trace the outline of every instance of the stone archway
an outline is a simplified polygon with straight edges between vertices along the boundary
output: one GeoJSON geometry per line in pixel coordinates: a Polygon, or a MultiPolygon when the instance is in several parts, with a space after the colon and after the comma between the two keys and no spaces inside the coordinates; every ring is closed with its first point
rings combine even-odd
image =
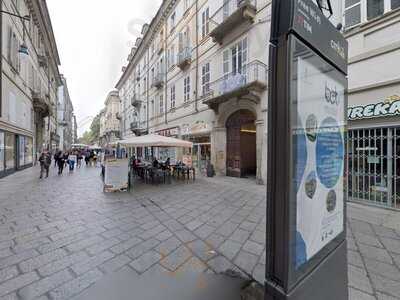
{"type": "Polygon", "coordinates": [[[250,110],[244,109],[240,109],[229,116],[225,124],[226,128],[226,176],[239,177],[256,176],[257,168],[257,144],[256,116],[250,110]]]}

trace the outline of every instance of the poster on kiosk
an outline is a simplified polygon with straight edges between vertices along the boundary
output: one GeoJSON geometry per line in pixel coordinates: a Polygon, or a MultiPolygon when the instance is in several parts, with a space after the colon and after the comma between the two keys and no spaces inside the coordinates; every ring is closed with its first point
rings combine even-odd
{"type": "MultiPolygon", "coordinates": [[[[348,299],[345,218],[346,214],[345,171],[345,142],[347,118],[347,42],[339,30],[329,21],[315,1],[309,0],[274,0],[272,8],[272,21],[270,45],[270,59],[268,117],[269,138],[268,145],[267,222],[267,249],[265,289],[266,300],[291,300],[348,299]]],[[[320,7],[322,2],[329,6],[329,1],[319,1],[320,7]]]]}

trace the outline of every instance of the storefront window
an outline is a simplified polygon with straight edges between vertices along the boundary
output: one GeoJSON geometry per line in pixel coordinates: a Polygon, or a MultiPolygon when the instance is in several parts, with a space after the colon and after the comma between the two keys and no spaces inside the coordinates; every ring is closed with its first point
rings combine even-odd
{"type": "Polygon", "coordinates": [[[24,166],[25,162],[25,137],[21,136],[18,137],[19,151],[19,166],[24,166]]]}
{"type": "Polygon", "coordinates": [[[400,8],[400,0],[391,0],[391,9],[393,10],[399,8],[400,8]]]}
{"type": "Polygon", "coordinates": [[[15,168],[16,155],[15,152],[15,135],[11,133],[6,133],[5,136],[5,156],[6,166],[6,170],[11,170],[15,168]]]}
{"type": "Polygon", "coordinates": [[[34,163],[33,162],[33,139],[29,137],[26,137],[25,140],[25,165],[34,163]]]}
{"type": "Polygon", "coordinates": [[[4,132],[0,132],[0,172],[4,171],[4,169],[5,147],[4,142],[5,142],[4,138],[5,140],[4,132]]]}

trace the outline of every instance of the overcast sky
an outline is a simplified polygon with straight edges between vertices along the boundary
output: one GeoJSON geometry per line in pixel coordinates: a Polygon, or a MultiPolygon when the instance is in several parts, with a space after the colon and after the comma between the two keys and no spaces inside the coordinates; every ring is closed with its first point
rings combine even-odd
{"type": "Polygon", "coordinates": [[[114,88],[121,74],[121,67],[127,64],[127,57],[133,43],[140,32],[142,22],[150,22],[162,0],[70,0],[66,1],[54,0],[47,0],[61,61],[60,71],[67,79],[68,88],[77,118],[79,136],[89,127],[90,122],[84,126],[79,126],[87,117],[94,116],[103,108],[105,99],[109,91],[114,88]]]}

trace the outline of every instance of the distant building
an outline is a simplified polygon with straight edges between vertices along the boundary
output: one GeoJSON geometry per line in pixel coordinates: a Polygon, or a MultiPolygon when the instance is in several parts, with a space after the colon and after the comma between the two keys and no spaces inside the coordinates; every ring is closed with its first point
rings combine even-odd
{"type": "Polygon", "coordinates": [[[71,146],[74,142],[74,124],[73,105],[71,101],[65,76],[61,75],[61,80],[62,84],[58,90],[58,107],[57,111],[58,115],[58,134],[60,138],[60,142],[59,147],[60,150],[67,150],[71,148],[71,146]]]}
{"type": "Polygon", "coordinates": [[[117,90],[112,90],[108,95],[105,102],[105,108],[100,114],[100,136],[99,141],[100,145],[105,146],[109,143],[117,140],[121,138],[120,125],[120,103],[119,94],[117,90]]]}
{"type": "Polygon", "coordinates": [[[72,142],[73,144],[78,143],[78,127],[76,117],[75,113],[74,115],[73,113],[72,129],[73,138],[73,142],[72,142]]]}
{"type": "Polygon", "coordinates": [[[344,33],[349,43],[349,87],[348,98],[349,104],[348,115],[349,121],[348,142],[348,154],[349,158],[347,170],[348,186],[348,196],[350,200],[400,209],[400,61],[400,0],[377,0],[373,1],[353,0],[345,0],[345,8],[344,33]]]}
{"type": "Polygon", "coordinates": [[[1,68],[0,124],[0,177],[33,165],[43,149],[54,150],[59,147],[60,138],[57,131],[57,92],[61,82],[59,71],[60,60],[48,10],[46,0],[28,0],[24,1],[2,0],[1,10],[16,15],[30,17],[30,21],[25,21],[5,13],[1,13],[0,20],[2,36],[1,47],[1,68]]]}

